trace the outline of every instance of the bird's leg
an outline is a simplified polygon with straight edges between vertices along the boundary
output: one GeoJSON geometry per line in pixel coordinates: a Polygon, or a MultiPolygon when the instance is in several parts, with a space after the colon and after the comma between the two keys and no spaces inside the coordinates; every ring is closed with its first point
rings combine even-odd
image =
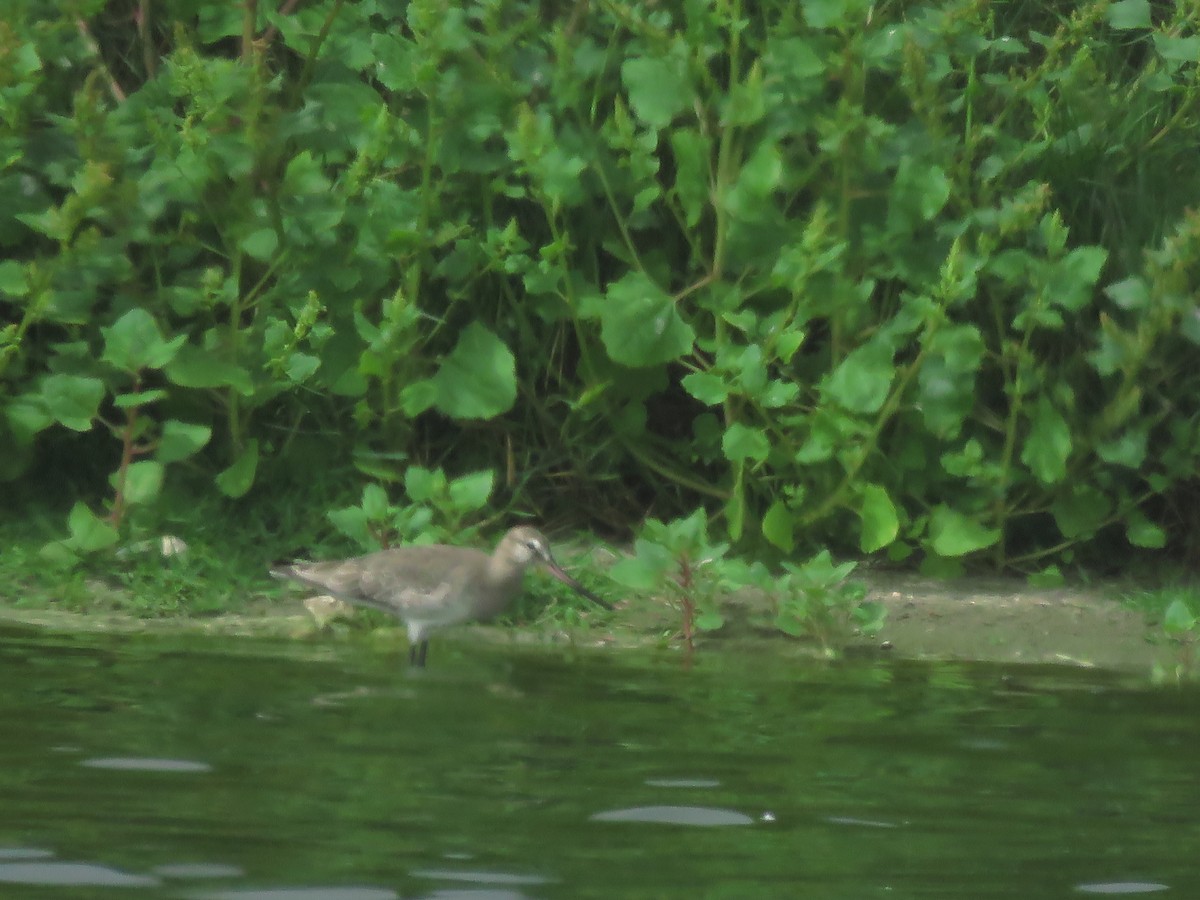
{"type": "Polygon", "coordinates": [[[428,640],[421,640],[410,644],[409,660],[410,666],[414,668],[424,668],[428,643],[428,640]]]}

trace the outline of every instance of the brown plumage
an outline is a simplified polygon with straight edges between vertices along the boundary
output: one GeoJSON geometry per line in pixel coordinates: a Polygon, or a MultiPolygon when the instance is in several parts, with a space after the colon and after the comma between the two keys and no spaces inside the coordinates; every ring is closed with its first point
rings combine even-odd
{"type": "Polygon", "coordinates": [[[410,644],[409,661],[415,667],[424,667],[428,638],[431,631],[464,621],[489,619],[504,610],[520,591],[527,566],[541,561],[552,575],[589,600],[609,610],[611,606],[581,585],[563,570],[552,557],[547,539],[534,528],[520,525],[507,532],[491,555],[475,549],[443,545],[412,545],[388,549],[349,559],[323,562],[297,562],[271,569],[272,576],[296,581],[350,603],[378,609],[401,618],[406,624],[410,644]]]}

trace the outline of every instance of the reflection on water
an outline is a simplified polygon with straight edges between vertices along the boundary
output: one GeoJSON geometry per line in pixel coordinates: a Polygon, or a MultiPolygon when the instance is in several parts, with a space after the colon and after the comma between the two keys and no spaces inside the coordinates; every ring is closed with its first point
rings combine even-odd
{"type": "Polygon", "coordinates": [[[397,654],[348,645],[58,635],[0,630],[0,721],[0,896],[93,896],[371,900],[400,897],[545,898],[564,897],[1050,897],[1169,892],[1170,896],[1199,896],[1200,796],[1195,764],[1200,738],[1200,693],[1146,689],[1101,673],[1045,668],[911,664],[811,666],[763,654],[749,660],[712,648],[685,672],[674,657],[443,645],[436,667],[411,678],[397,654]]]}

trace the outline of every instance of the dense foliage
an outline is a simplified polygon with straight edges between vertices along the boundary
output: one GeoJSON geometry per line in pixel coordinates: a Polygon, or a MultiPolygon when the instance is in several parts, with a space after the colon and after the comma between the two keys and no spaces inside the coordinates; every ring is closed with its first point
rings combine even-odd
{"type": "MultiPolygon", "coordinates": [[[[278,12],[247,3],[13,0],[0,27],[0,443],[0,476],[11,483],[53,473],[77,489],[66,552],[101,550],[162,512],[165,485],[187,481],[271,507],[273,484],[317,483],[356,465],[375,513],[397,512],[405,482],[476,509],[497,479],[496,505],[627,529],[649,509],[666,518],[706,505],[723,535],[792,551],[799,542],[916,557],[944,570],[973,557],[1029,570],[1060,563],[1077,548],[1196,546],[1200,407],[1200,212],[1200,9],[1190,2],[1102,1],[1063,5],[845,0],[536,4],[519,0],[286,3],[278,12]]],[[[340,512],[343,529],[367,538],[372,510],[340,512]]],[[[429,524],[407,515],[397,530],[429,524]]]]}

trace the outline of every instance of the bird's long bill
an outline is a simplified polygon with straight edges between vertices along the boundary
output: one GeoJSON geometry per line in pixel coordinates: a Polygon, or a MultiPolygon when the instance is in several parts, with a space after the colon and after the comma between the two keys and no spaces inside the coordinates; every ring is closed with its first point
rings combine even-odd
{"type": "Polygon", "coordinates": [[[552,559],[545,559],[544,562],[549,572],[558,580],[570,587],[582,596],[605,609],[611,611],[613,607],[608,603],[587,589],[564,570],[552,559]]]}

